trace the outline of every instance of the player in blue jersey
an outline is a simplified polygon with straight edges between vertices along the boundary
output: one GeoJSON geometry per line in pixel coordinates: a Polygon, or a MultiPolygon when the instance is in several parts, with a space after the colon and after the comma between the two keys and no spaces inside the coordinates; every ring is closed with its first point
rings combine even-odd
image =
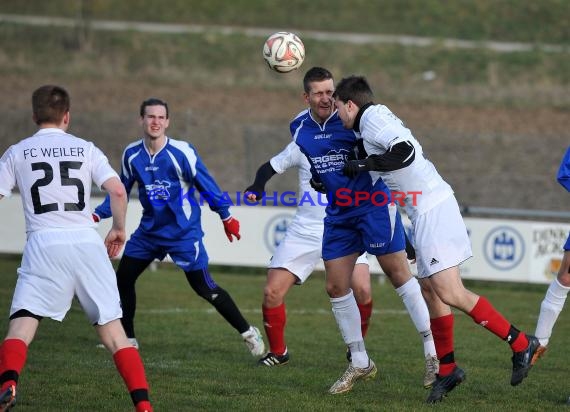
{"type": "MultiPolygon", "coordinates": [[[[533,363],[545,353],[555,323],[564,306],[570,287],[570,237],[569,235],[563,248],[564,252],[562,260],[557,276],[551,283],[541,304],[540,311],[535,334],[541,345],[538,349],[534,359],[533,363]]],[[[570,146],[566,152],[561,162],[557,176],[557,180],[564,188],[570,192],[570,146]]]]}
{"type": "Polygon", "coordinates": [[[352,355],[352,360],[347,370],[329,389],[329,393],[336,394],[350,391],[356,381],[374,378],[378,370],[366,351],[360,327],[360,314],[350,285],[352,271],[358,256],[365,251],[377,257],[380,265],[401,297],[417,329],[425,334],[424,343],[429,342],[433,356],[435,349],[430,329],[429,314],[417,280],[412,276],[406,259],[404,230],[396,205],[383,201],[383,196],[392,196],[383,181],[364,173],[356,179],[350,179],[343,175],[342,170],[346,161],[355,157],[356,138],[354,133],[345,129],[336,112],[332,98],[334,90],[333,75],[325,68],[313,67],[304,76],[304,97],[310,108],[297,115],[290,125],[290,131],[297,144],[310,163],[314,186],[324,185],[328,196],[322,244],[322,257],[325,263],[327,292],[330,298],[334,315],[344,340],[352,355]]]}
{"type": "MultiPolygon", "coordinates": [[[[208,270],[208,256],[202,241],[204,235],[201,225],[201,209],[198,195],[207,201],[211,210],[218,213],[229,241],[233,242],[233,237],[240,239],[239,222],[229,213],[230,199],[225,197],[202,161],[195,148],[189,143],[167,137],[166,130],[169,125],[169,113],[167,103],[159,99],[151,98],[142,102],[140,112],[143,138],[128,145],[122,156],[121,179],[129,194],[135,182],[138,186],[138,198],[144,208],[140,224],[127,243],[117,271],[117,281],[123,309],[122,325],[134,346],[138,346],[134,329],[134,319],[136,307],[135,281],[154,259],[163,260],[168,253],[177,266],[183,270],[190,285],[197,294],[214,306],[227,322],[241,334],[252,355],[259,356],[264,353],[264,344],[259,330],[248,323],[226,290],[217,285],[208,270]]],[[[95,209],[94,220],[103,219],[112,216],[107,199],[95,209]]]]}
{"type": "Polygon", "coordinates": [[[422,147],[402,121],[384,105],[373,103],[373,92],[363,76],[350,76],[340,81],[335,92],[335,100],[339,115],[345,127],[358,133],[369,156],[365,159],[348,161],[342,170],[345,175],[357,179],[362,175],[379,174],[393,192],[402,192],[405,210],[412,223],[412,239],[416,252],[419,278],[430,310],[432,329],[440,362],[439,374],[427,399],[428,403],[438,402],[465,379],[465,372],[455,363],[453,338],[454,318],[451,307],[457,308],[469,316],[477,323],[508,343],[512,351],[512,366],[511,385],[515,386],[521,383],[528,374],[533,356],[539,344],[537,339],[520,331],[497,311],[487,299],[472,292],[463,286],[458,265],[472,256],[470,240],[452,189],[439,174],[434,166],[424,155],[422,147]],[[420,193],[415,199],[408,194],[420,193]]]}

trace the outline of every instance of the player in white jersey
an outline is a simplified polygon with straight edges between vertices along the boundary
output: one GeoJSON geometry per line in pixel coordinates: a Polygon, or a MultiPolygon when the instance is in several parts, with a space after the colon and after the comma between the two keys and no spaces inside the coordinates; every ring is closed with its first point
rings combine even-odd
{"type": "MultiPolygon", "coordinates": [[[[540,311],[537,323],[535,334],[541,345],[538,349],[534,358],[533,363],[545,352],[555,324],[564,306],[568,294],[570,290],[570,235],[569,235],[563,248],[564,252],[561,264],[557,276],[551,283],[541,304],[540,311]]],[[[564,188],[570,192],[570,146],[566,151],[559,168],[557,176],[557,180],[564,188]]]]}
{"type": "MultiPolygon", "coordinates": [[[[275,250],[269,264],[262,307],[262,311],[265,329],[269,344],[269,352],[258,361],[258,365],[269,366],[283,365],[289,362],[290,356],[285,342],[286,308],[284,301],[286,295],[292,286],[304,284],[321,258],[323,222],[327,200],[325,195],[317,193],[310,185],[310,165],[293,140],[281,152],[259,167],[254,183],[246,189],[249,201],[259,201],[264,196],[266,182],[275,174],[282,174],[291,168],[298,168],[299,184],[298,195],[299,201],[294,218],[288,226],[286,234],[275,250]]],[[[372,301],[368,258],[363,253],[358,259],[354,269],[351,284],[361,316],[361,327],[363,338],[366,334],[372,312],[372,301]]],[[[346,355],[350,360],[350,351],[346,355]]]]}
{"type": "Polygon", "coordinates": [[[476,322],[507,342],[511,346],[513,368],[510,385],[519,385],[528,374],[532,359],[539,345],[535,337],[521,332],[503,317],[490,303],[487,299],[466,289],[461,282],[459,265],[471,256],[470,240],[452,189],[440,176],[432,163],[424,156],[421,146],[401,120],[385,106],[373,104],[373,92],[363,76],[351,76],[340,80],[335,92],[335,99],[339,114],[345,127],[359,133],[369,156],[365,159],[348,161],[343,170],[346,176],[354,177],[363,172],[379,173],[392,192],[392,200],[401,201],[412,223],[413,233],[412,242],[416,250],[418,273],[430,312],[432,330],[440,365],[438,377],[427,400],[428,404],[439,401],[450,391],[465,379],[465,372],[456,365],[454,358],[453,333],[453,316],[450,306],[460,309],[476,322]]]}
{"type": "Polygon", "coordinates": [[[32,95],[33,118],[39,129],[34,135],[10,147],[0,159],[0,198],[10,195],[16,185],[21,195],[25,217],[27,238],[11,306],[8,332],[0,348],[0,411],[8,410],[14,403],[19,376],[24,366],[28,350],[42,318],[47,317],[62,322],[75,295],[106,348],[112,353],[116,367],[124,380],[137,411],[153,411],[148,396],[148,386],[142,361],[137,350],[130,344],[120,322],[122,314],[114,271],[109,259],[119,254],[126,240],[125,225],[127,201],[126,192],[117,174],[111,167],[106,157],[94,144],[67,133],[70,120],[70,97],[62,87],[49,85],[38,88],[32,95]],[[95,229],[89,204],[92,182],[109,192],[113,212],[113,226],[103,242],[95,229]]]}

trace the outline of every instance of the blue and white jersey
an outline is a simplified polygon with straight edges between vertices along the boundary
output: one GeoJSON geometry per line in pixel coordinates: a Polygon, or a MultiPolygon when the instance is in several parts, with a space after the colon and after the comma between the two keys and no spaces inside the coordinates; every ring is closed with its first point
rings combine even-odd
{"type": "MultiPolygon", "coordinates": [[[[121,169],[121,179],[129,195],[134,183],[137,183],[139,200],[143,208],[143,214],[136,234],[174,241],[203,238],[203,233],[200,220],[201,214],[200,204],[205,198],[211,210],[219,214],[222,220],[230,216],[229,208],[231,201],[228,196],[224,195],[202,161],[194,147],[186,142],[172,139],[167,137],[165,146],[153,155],[149,153],[142,139],[127,146],[122,156],[121,169]]],[[[102,219],[112,216],[108,196],[103,203],[94,210],[102,219]]]]}
{"type": "Polygon", "coordinates": [[[570,192],[570,146],[566,152],[563,158],[558,171],[557,178],[558,182],[570,192]]]}
{"type": "Polygon", "coordinates": [[[329,217],[339,216],[343,218],[367,214],[371,207],[384,206],[389,202],[390,191],[380,178],[372,179],[373,173],[361,173],[355,178],[350,178],[344,175],[342,171],[346,161],[355,159],[356,137],[354,131],[345,129],[336,111],[321,125],[311,117],[310,109],[306,109],[297,115],[290,124],[290,130],[294,139],[311,164],[311,174],[325,185],[329,202],[326,211],[329,217]]]}

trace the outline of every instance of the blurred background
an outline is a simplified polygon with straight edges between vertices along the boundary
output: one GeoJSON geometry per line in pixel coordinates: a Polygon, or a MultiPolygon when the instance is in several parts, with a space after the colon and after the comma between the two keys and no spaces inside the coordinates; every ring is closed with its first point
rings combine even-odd
{"type": "MultiPolygon", "coordinates": [[[[568,212],[568,193],[554,181],[557,169],[570,140],[570,2],[566,0],[467,0],[447,1],[425,0],[315,0],[311,1],[217,0],[1,0],[0,5],[0,98],[0,152],[36,130],[31,118],[31,91],[44,84],[55,83],[66,87],[72,96],[72,122],[70,132],[94,142],[107,153],[114,167],[119,168],[121,154],[126,144],[139,138],[138,112],[141,101],[152,96],[168,101],[171,113],[169,136],[193,143],[224,191],[242,191],[252,181],[257,167],[289,143],[288,122],[305,107],[302,98],[302,78],[305,71],[314,65],[328,67],[338,80],[347,74],[366,74],[376,94],[376,102],[386,104],[407,123],[445,179],[453,186],[461,206],[475,210],[479,207],[568,212]],[[274,31],[293,31],[301,37],[306,47],[306,60],[299,70],[286,74],[273,73],[265,64],[261,53],[264,40],[274,31]]],[[[296,172],[288,172],[284,178],[273,178],[266,190],[297,190],[296,172]]]]}

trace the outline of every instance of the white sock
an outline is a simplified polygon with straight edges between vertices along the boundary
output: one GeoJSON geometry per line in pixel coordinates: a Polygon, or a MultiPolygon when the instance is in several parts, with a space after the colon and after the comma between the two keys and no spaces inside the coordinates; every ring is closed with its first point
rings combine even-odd
{"type": "Polygon", "coordinates": [[[407,282],[395,290],[401,298],[415,326],[423,341],[424,351],[424,356],[436,356],[436,351],[430,327],[430,321],[429,312],[425,301],[421,293],[421,288],[418,281],[414,276],[407,282]]]}
{"type": "Polygon", "coordinates": [[[361,368],[365,368],[369,366],[369,358],[365,348],[361,330],[361,323],[360,314],[352,290],[348,294],[342,297],[336,298],[330,298],[333,313],[342,336],[345,343],[349,348],[351,352],[353,366],[361,368]]]}
{"type": "Polygon", "coordinates": [[[554,279],[550,285],[542,302],[538,319],[535,335],[542,346],[547,346],[552,333],[553,328],[565,303],[570,287],[566,287],[561,284],[558,279],[554,279]]]}

